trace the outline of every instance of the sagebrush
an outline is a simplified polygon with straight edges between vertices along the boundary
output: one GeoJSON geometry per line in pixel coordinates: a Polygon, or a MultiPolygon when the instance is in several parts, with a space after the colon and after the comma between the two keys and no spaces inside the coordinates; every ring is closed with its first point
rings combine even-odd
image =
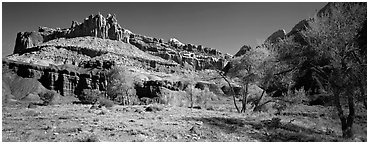
{"type": "Polygon", "coordinates": [[[58,93],[56,91],[50,90],[46,90],[48,91],[42,92],[38,94],[40,98],[43,102],[44,105],[50,105],[54,104],[54,103],[58,97],[58,93]]]}
{"type": "Polygon", "coordinates": [[[80,95],[78,95],[78,98],[82,103],[87,104],[95,104],[99,99],[102,95],[100,91],[95,89],[94,90],[90,89],[84,89],[80,95]]]}

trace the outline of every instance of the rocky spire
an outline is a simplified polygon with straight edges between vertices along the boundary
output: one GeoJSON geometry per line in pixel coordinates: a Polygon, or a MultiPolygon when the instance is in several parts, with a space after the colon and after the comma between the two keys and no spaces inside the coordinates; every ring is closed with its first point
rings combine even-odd
{"type": "Polygon", "coordinates": [[[265,41],[265,43],[275,43],[282,39],[284,39],[286,35],[286,33],[284,29],[279,29],[281,30],[278,30],[269,36],[265,41]]]}
{"type": "Polygon", "coordinates": [[[17,36],[16,44],[15,48],[14,53],[19,53],[28,48],[36,45],[43,42],[58,38],[71,38],[78,37],[91,36],[106,39],[117,40],[122,41],[128,43],[130,37],[133,33],[131,31],[124,29],[119,25],[115,15],[108,14],[106,18],[99,12],[98,14],[94,15],[92,14],[88,17],[84,19],[83,24],[76,21],[72,21],[70,29],[56,29],[48,28],[44,27],[40,28],[38,32],[33,32],[19,33],[17,36]]]}

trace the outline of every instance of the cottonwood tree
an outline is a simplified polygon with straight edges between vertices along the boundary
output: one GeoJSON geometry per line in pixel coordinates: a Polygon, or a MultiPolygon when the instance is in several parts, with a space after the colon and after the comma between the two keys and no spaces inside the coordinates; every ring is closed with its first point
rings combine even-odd
{"type": "Polygon", "coordinates": [[[190,84],[186,89],[185,91],[187,95],[186,96],[188,101],[189,99],[190,104],[190,108],[192,109],[194,105],[195,93],[194,94],[195,89],[193,85],[194,84],[190,84]]]}
{"type": "Polygon", "coordinates": [[[206,107],[207,102],[212,95],[210,95],[211,93],[208,87],[205,87],[204,90],[203,90],[196,88],[195,87],[193,82],[189,84],[185,90],[186,94],[186,98],[189,102],[190,104],[190,108],[192,109],[196,103],[197,107],[202,107],[202,106],[206,107]]]}
{"type": "Polygon", "coordinates": [[[303,45],[289,44],[290,49],[284,49],[283,57],[279,57],[279,60],[287,62],[289,65],[300,66],[304,65],[315,72],[315,78],[322,83],[327,91],[333,95],[334,100],[334,104],[337,110],[341,123],[343,137],[348,138],[353,137],[352,127],[355,115],[355,108],[354,97],[355,91],[361,91],[361,97],[366,97],[365,93],[364,93],[366,85],[366,44],[359,44],[357,39],[361,35],[358,33],[364,29],[363,25],[366,24],[366,3],[333,3],[334,8],[328,14],[317,16],[306,31],[300,32],[305,44],[303,45]],[[342,105],[347,104],[349,108],[349,113],[345,115],[342,105]]]}
{"type": "Polygon", "coordinates": [[[236,109],[238,113],[242,113],[241,112],[237,105],[236,100],[236,94],[234,90],[234,87],[232,85],[230,80],[229,79],[229,78],[224,71],[218,70],[217,69],[218,74],[226,81],[229,86],[231,90],[232,98],[233,96],[233,102],[236,109]]]}
{"type": "MultiPolygon", "coordinates": [[[[236,78],[237,81],[243,85],[242,100],[242,106],[240,111],[238,112],[245,112],[247,108],[248,99],[249,91],[248,92],[250,83],[255,83],[255,84],[259,83],[261,79],[267,75],[269,73],[268,68],[270,68],[270,64],[274,57],[272,52],[266,48],[264,47],[254,47],[256,48],[251,48],[247,51],[240,57],[234,58],[232,62],[233,64],[232,68],[230,68],[227,74],[231,77],[236,78]]],[[[259,103],[264,94],[264,91],[262,94],[255,102],[259,103]]],[[[235,104],[236,108],[238,109],[236,102],[235,104]]],[[[233,90],[232,86],[231,89],[233,90]]]]}
{"type": "Polygon", "coordinates": [[[107,90],[107,95],[109,99],[118,102],[123,105],[127,105],[132,104],[135,102],[135,98],[136,92],[134,88],[133,77],[130,76],[126,68],[122,68],[116,66],[111,69],[107,75],[108,79],[107,90]]]}

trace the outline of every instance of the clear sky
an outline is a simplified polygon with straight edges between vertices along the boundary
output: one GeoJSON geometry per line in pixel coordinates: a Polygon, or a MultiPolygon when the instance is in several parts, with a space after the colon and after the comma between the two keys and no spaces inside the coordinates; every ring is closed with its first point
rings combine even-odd
{"type": "Polygon", "coordinates": [[[269,2],[257,3],[246,2],[240,3],[167,3],[160,2],[154,3],[95,3],[38,3],[2,3],[2,55],[5,56],[12,53],[15,44],[16,34],[22,31],[37,31],[39,26],[45,26],[55,28],[69,28],[73,19],[81,23],[88,15],[100,13],[105,16],[109,13],[116,14],[118,22],[121,26],[130,30],[135,33],[153,37],[162,38],[166,41],[173,36],[184,43],[200,44],[206,47],[215,48],[225,53],[234,54],[244,45],[257,46],[262,42],[271,34],[279,29],[285,29],[288,33],[293,26],[303,19],[311,17],[321,8],[327,3],[314,2],[302,3],[289,3],[283,2],[273,3],[269,2]]]}

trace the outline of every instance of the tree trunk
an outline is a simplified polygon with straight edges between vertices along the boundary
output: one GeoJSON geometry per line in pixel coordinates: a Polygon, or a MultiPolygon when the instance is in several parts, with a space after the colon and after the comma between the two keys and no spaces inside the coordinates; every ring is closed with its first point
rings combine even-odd
{"type": "Polygon", "coordinates": [[[236,94],[235,94],[233,86],[231,84],[225,76],[219,73],[222,77],[228,84],[231,89],[232,94],[233,98],[233,101],[236,109],[238,113],[241,113],[237,105],[235,97],[236,94]]]}
{"type": "Polygon", "coordinates": [[[191,106],[190,106],[192,110],[193,108],[193,89],[191,87],[190,92],[191,90],[190,95],[191,106]]]}
{"type": "Polygon", "coordinates": [[[246,94],[245,96],[246,91],[245,90],[245,86],[243,88],[242,95],[242,99],[241,103],[242,101],[241,107],[242,105],[241,109],[241,113],[243,113],[245,110],[245,105],[246,101],[245,103],[246,97],[245,99],[246,94]]]}
{"type": "Polygon", "coordinates": [[[349,110],[349,114],[347,118],[347,123],[346,121],[347,126],[343,134],[343,137],[348,138],[352,138],[353,136],[352,126],[353,126],[355,115],[355,106],[353,98],[353,95],[350,91],[349,93],[348,98],[349,110]]]}
{"type": "Polygon", "coordinates": [[[367,100],[366,102],[367,97],[366,99],[365,87],[361,84],[360,88],[361,98],[363,102],[365,109],[367,109],[367,100]]]}
{"type": "Polygon", "coordinates": [[[244,90],[242,104],[242,108],[241,112],[246,112],[247,101],[248,95],[248,83],[246,83],[244,87],[244,90]]]}
{"type": "Polygon", "coordinates": [[[336,90],[335,90],[334,94],[335,100],[334,98],[336,108],[341,122],[341,128],[342,130],[343,138],[352,138],[353,136],[352,127],[354,120],[355,114],[354,109],[354,105],[353,98],[351,94],[350,93],[348,97],[349,109],[349,115],[346,117],[344,114],[340,101],[340,92],[336,90]]]}
{"type": "Polygon", "coordinates": [[[256,111],[259,109],[260,109],[259,106],[261,99],[262,99],[265,92],[264,89],[261,95],[257,101],[255,102],[253,111],[255,112],[256,111]]]}
{"type": "Polygon", "coordinates": [[[129,90],[130,89],[126,90],[126,93],[127,97],[126,95],[127,99],[127,105],[131,104],[130,103],[129,90]]]}

